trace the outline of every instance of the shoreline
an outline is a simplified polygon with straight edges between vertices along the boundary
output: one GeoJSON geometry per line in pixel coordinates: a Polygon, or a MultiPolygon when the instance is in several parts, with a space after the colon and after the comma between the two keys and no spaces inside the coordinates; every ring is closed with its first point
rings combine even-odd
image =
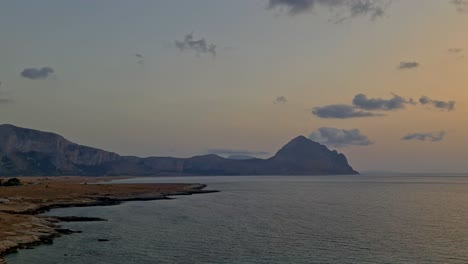
{"type": "Polygon", "coordinates": [[[219,192],[215,190],[204,190],[208,186],[204,184],[85,184],[89,182],[108,182],[114,178],[108,178],[64,177],[66,178],[25,178],[25,185],[16,187],[0,187],[0,198],[5,199],[9,202],[0,203],[0,264],[6,264],[4,257],[21,249],[30,249],[39,245],[53,243],[54,239],[63,235],[81,232],[61,228],[61,223],[68,221],[106,221],[105,219],[87,218],[72,216],[63,217],[45,216],[37,215],[54,209],[72,207],[111,206],[121,204],[128,201],[170,200],[172,196],[212,193],[219,192]]]}

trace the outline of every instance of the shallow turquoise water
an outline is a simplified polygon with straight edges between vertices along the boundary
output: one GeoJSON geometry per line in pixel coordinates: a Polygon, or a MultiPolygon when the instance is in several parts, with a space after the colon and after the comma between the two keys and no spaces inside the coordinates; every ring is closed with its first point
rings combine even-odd
{"type": "Polygon", "coordinates": [[[468,263],[468,176],[442,175],[389,175],[383,176],[265,177],[191,177],[133,179],[132,182],[188,182],[207,183],[211,189],[219,189],[220,193],[176,197],[169,201],[129,202],[118,206],[58,209],[48,213],[52,215],[71,215],[106,217],[109,222],[67,223],[64,227],[76,230],[83,230],[83,234],[73,234],[57,239],[53,245],[38,247],[32,250],[23,250],[6,258],[9,264],[39,263],[43,264],[60,263],[122,263],[287,263],[468,263]],[[98,242],[97,239],[109,239],[109,242],[98,242]]]}

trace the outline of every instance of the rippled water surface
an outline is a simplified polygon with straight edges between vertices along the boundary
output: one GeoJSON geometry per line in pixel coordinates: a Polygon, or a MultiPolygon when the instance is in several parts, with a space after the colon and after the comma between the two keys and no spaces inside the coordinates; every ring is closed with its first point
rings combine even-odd
{"type": "Polygon", "coordinates": [[[219,189],[220,193],[176,197],[172,200],[141,202],[129,202],[118,206],[58,209],[48,213],[54,215],[95,216],[110,219],[106,222],[68,223],[63,227],[84,232],[56,239],[54,245],[38,247],[32,250],[24,250],[7,258],[9,264],[94,263],[106,264],[147,263],[313,263],[468,263],[468,176],[458,175],[390,175],[386,176],[262,177],[193,177],[133,179],[132,182],[188,182],[207,183],[211,189],[219,189]],[[109,239],[109,242],[98,242],[98,239],[109,239]]]}

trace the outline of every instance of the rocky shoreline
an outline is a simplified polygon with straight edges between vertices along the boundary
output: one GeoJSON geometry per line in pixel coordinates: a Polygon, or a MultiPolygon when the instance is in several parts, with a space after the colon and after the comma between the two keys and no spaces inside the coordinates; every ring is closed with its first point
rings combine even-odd
{"type": "MultiPolygon", "coordinates": [[[[209,193],[218,192],[214,190],[204,190],[207,186],[203,184],[175,184],[171,185],[165,184],[115,184],[109,185],[105,184],[85,185],[81,184],[77,185],[76,177],[73,183],[68,183],[61,182],[56,186],[64,188],[70,187],[70,192],[79,190],[78,195],[75,193],[68,199],[64,196],[55,201],[46,190],[43,196],[53,199],[38,199],[35,197],[27,197],[27,190],[23,190],[25,194],[17,191],[23,189],[20,187],[15,187],[15,192],[20,194],[16,197],[8,196],[8,199],[12,201],[10,205],[8,204],[0,204],[0,264],[7,264],[3,258],[5,255],[16,252],[20,249],[29,249],[42,244],[51,244],[55,238],[65,235],[80,232],[74,230],[64,229],[60,227],[60,222],[83,221],[107,221],[106,219],[82,217],[76,216],[57,217],[51,216],[43,216],[37,215],[56,208],[99,206],[106,206],[117,205],[129,201],[146,201],[155,200],[172,199],[171,196],[209,193]],[[91,189],[91,197],[87,189],[91,189]],[[95,189],[101,189],[101,191],[95,192],[95,189]]],[[[50,186],[54,185],[53,181],[48,181],[46,189],[50,189],[50,186]]],[[[0,198],[3,196],[4,187],[0,191],[0,198]]],[[[39,185],[36,180],[34,184],[39,185]]],[[[37,196],[37,194],[29,196],[37,196]]]]}

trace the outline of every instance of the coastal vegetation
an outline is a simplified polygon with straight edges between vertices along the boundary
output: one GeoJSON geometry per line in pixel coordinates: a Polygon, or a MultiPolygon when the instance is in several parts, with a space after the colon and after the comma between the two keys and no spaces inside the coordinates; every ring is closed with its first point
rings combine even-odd
{"type": "Polygon", "coordinates": [[[7,180],[0,179],[0,187],[6,187],[17,186],[21,186],[22,184],[21,180],[17,178],[11,178],[7,180]]]}

